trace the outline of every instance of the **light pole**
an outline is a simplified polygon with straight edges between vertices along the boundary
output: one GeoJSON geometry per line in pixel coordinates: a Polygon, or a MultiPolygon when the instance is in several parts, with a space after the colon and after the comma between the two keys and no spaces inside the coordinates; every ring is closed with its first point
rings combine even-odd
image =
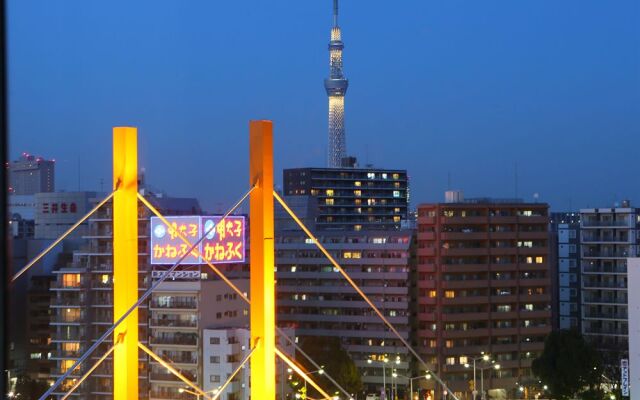
{"type": "MultiPolygon", "coordinates": [[[[389,360],[385,355],[384,359],[381,361],[383,369],[383,399],[380,400],[385,400],[387,399],[386,388],[386,373],[385,364],[389,362],[389,360]]],[[[367,364],[372,364],[373,360],[371,359],[367,359],[367,364]]],[[[399,363],[399,359],[397,359],[395,363],[399,363]]]]}
{"type": "MultiPolygon", "coordinates": [[[[317,373],[320,375],[324,374],[324,370],[322,365],[321,368],[317,370],[306,373],[305,376],[309,376],[315,373],[317,373]]],[[[307,397],[307,381],[306,379],[302,379],[304,380],[304,392],[305,400],[307,397]]]]}
{"type": "Polygon", "coordinates": [[[431,379],[431,375],[432,374],[428,373],[427,374],[414,377],[409,377],[402,375],[400,375],[396,374],[396,375],[404,378],[409,380],[410,386],[410,396],[409,400],[414,400],[413,397],[413,380],[420,379],[424,379],[429,380],[431,379]]]}
{"type": "Polygon", "coordinates": [[[484,370],[488,369],[492,369],[499,370],[500,368],[500,364],[494,364],[483,368],[482,367],[480,368],[481,376],[481,396],[482,400],[486,400],[486,396],[483,385],[483,380],[484,370]]]}
{"type": "MultiPolygon", "coordinates": [[[[476,361],[485,361],[485,362],[489,361],[490,357],[488,354],[484,354],[484,352],[480,355],[482,356],[474,357],[472,358],[473,372],[473,392],[472,390],[473,399],[475,400],[478,392],[477,393],[476,372],[476,361]]],[[[469,368],[470,367],[470,363],[466,363],[464,367],[469,368]]]]}

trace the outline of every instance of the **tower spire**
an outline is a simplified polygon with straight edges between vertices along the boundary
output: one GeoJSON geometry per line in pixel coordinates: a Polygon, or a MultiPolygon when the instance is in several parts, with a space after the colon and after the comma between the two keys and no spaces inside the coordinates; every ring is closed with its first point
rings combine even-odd
{"type": "Polygon", "coordinates": [[[346,139],[344,121],[344,99],[348,85],[348,80],[344,77],[343,68],[342,53],[344,45],[341,39],[341,31],[338,25],[338,0],[333,0],[333,28],[332,26],[329,45],[330,61],[330,71],[329,78],[324,81],[325,90],[328,96],[329,104],[328,129],[329,146],[328,147],[328,166],[334,168],[341,167],[342,160],[346,155],[346,139]]]}

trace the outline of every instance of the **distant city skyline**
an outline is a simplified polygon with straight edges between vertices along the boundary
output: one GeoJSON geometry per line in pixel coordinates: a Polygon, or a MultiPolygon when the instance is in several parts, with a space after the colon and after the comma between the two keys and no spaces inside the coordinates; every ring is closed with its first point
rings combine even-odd
{"type": "MultiPolygon", "coordinates": [[[[535,193],[555,211],[610,206],[624,199],[640,202],[635,159],[640,137],[640,27],[636,22],[640,4],[628,0],[611,3],[585,1],[514,3],[505,1],[489,4],[404,2],[401,8],[379,0],[367,2],[340,1],[340,17],[350,84],[346,107],[349,154],[357,156],[362,165],[409,170],[412,208],[421,203],[442,201],[445,189],[462,189],[467,197],[516,197],[515,173],[518,169],[517,196],[533,202],[535,193]]],[[[248,187],[248,119],[274,119],[275,127],[276,184],[282,185],[283,168],[325,166],[327,146],[327,103],[321,81],[327,74],[327,29],[332,23],[331,0],[301,3],[292,1],[229,3],[118,2],[100,5],[71,0],[63,6],[44,1],[11,1],[8,6],[10,158],[16,160],[23,151],[56,159],[57,190],[108,190],[111,186],[111,126],[138,125],[140,134],[140,166],[145,168],[148,183],[175,196],[197,197],[206,209],[225,208],[248,187]],[[176,143],[185,137],[189,144],[176,143]]]]}

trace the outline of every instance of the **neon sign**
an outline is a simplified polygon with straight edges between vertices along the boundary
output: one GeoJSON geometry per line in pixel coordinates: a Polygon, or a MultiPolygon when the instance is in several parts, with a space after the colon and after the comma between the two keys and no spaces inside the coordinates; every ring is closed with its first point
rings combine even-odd
{"type": "Polygon", "coordinates": [[[170,225],[165,225],[159,217],[151,217],[151,264],[173,264],[186,255],[183,261],[184,264],[229,263],[245,262],[245,218],[241,216],[229,216],[222,221],[220,216],[175,216],[166,218],[170,225]],[[191,253],[187,254],[190,247],[179,236],[185,237],[189,242],[194,243],[206,232],[206,236],[191,253]]]}

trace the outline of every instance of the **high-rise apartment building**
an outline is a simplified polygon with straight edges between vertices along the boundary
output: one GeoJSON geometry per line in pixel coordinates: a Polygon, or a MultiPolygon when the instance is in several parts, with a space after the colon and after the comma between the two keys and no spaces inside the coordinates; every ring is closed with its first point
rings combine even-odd
{"type": "Polygon", "coordinates": [[[408,177],[406,170],[370,168],[296,168],[283,171],[284,195],[295,200],[303,197],[309,203],[304,207],[298,207],[309,213],[301,217],[310,224],[310,228],[320,230],[329,230],[358,231],[400,229],[407,216],[409,201],[408,177]]]}
{"type": "MultiPolygon", "coordinates": [[[[205,270],[201,272],[198,266],[175,273],[155,289],[149,306],[150,314],[149,329],[150,347],[152,351],[172,364],[184,376],[199,387],[211,391],[226,381],[226,375],[214,377],[208,372],[211,359],[208,338],[212,330],[225,328],[236,329],[248,328],[249,323],[248,310],[249,306],[223,281],[210,279],[214,274],[205,270]]],[[[178,399],[184,397],[180,390],[185,384],[154,359],[150,362],[150,400],[178,399]]],[[[235,280],[234,284],[245,293],[248,293],[249,280],[235,280]]],[[[162,271],[156,271],[156,276],[162,271]]]]}
{"type": "Polygon", "coordinates": [[[581,322],[580,314],[581,300],[580,238],[580,212],[551,212],[550,217],[550,230],[552,241],[553,266],[555,270],[554,277],[556,288],[556,298],[554,304],[554,325],[560,329],[568,329],[575,328],[580,330],[581,322]]]}
{"type": "MultiPolygon", "coordinates": [[[[524,203],[513,200],[472,199],[465,201],[460,198],[455,203],[423,204],[418,206],[417,282],[416,305],[417,309],[416,336],[419,352],[430,365],[459,397],[470,396],[473,389],[473,368],[464,366],[473,364],[473,359],[488,353],[495,364],[477,363],[477,392],[481,390],[481,369],[487,369],[482,373],[484,389],[501,392],[508,397],[515,395],[516,384],[526,386],[536,384],[531,371],[531,363],[543,350],[545,337],[551,330],[551,281],[549,261],[548,205],[524,203]],[[499,363],[500,369],[492,368],[499,363]]],[[[436,399],[441,397],[440,390],[435,390],[436,399]]]]}
{"type": "Polygon", "coordinates": [[[620,363],[620,358],[626,358],[628,351],[628,313],[627,258],[639,256],[640,210],[632,207],[627,200],[617,207],[580,209],[581,226],[582,312],[582,332],[587,340],[593,343],[602,353],[606,364],[616,369],[620,363]]]}
{"type": "Polygon", "coordinates": [[[48,160],[25,153],[23,153],[19,159],[9,163],[9,187],[8,191],[10,194],[23,195],[31,195],[43,192],[53,192],[55,189],[55,160],[48,160]]]}
{"type": "MultiPolygon", "coordinates": [[[[408,351],[373,311],[349,285],[312,242],[297,232],[281,232],[276,237],[277,322],[281,327],[294,329],[301,344],[306,337],[321,336],[338,337],[358,368],[368,392],[380,393],[385,383],[389,395],[391,385],[401,386],[401,392],[409,384],[403,376],[409,376],[411,358],[408,351]],[[395,371],[398,375],[397,381],[392,375],[395,371]],[[390,363],[382,362],[386,357],[390,363]]],[[[393,231],[323,232],[317,236],[319,240],[404,337],[408,341],[410,332],[409,297],[409,279],[412,260],[410,256],[414,231],[406,230],[393,231]]]]}
{"type": "MultiPolygon", "coordinates": [[[[73,253],[73,261],[53,271],[57,279],[51,284],[52,297],[51,304],[52,316],[51,325],[53,350],[51,359],[55,364],[51,374],[52,378],[59,378],[113,323],[113,254],[112,203],[108,202],[89,219],[89,228],[86,235],[87,243],[84,247],[73,253]]],[[[110,355],[71,396],[77,399],[106,399],[113,395],[113,379],[112,358],[110,355]]],[[[151,267],[149,263],[149,219],[150,213],[144,206],[139,205],[139,279],[138,286],[140,293],[149,288],[151,276],[151,267]]],[[[147,197],[161,212],[175,214],[193,214],[200,211],[196,199],[177,199],[165,197],[158,197],[151,194],[147,197]]],[[[91,356],[86,363],[58,388],[54,394],[59,398],[64,395],[91,365],[108,350],[112,343],[112,339],[107,339],[91,356]]],[[[149,357],[140,351],[140,380],[139,391],[140,399],[149,399],[149,357]]],[[[149,302],[147,301],[139,307],[139,336],[141,343],[148,344],[149,330],[149,302]]],[[[96,203],[101,199],[93,199],[92,203],[96,203]]]]}

